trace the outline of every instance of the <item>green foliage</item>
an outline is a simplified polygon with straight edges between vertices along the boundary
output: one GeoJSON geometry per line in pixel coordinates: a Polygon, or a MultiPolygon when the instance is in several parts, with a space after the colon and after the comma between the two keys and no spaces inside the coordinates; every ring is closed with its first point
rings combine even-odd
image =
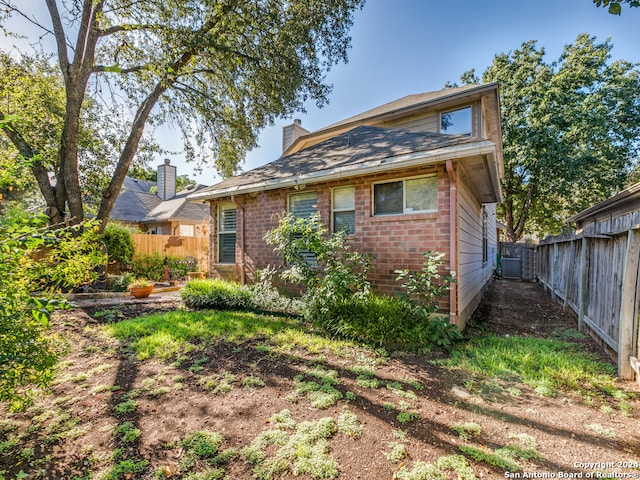
{"type": "MultiPolygon", "coordinates": [[[[50,19],[32,18],[35,25],[56,24],[59,28],[20,32],[36,43],[39,33],[52,33],[59,44],[84,45],[83,52],[59,49],[57,60],[61,73],[51,84],[59,97],[57,131],[45,137],[53,149],[59,151],[56,178],[65,180],[52,185],[43,173],[39,184],[52,204],[51,214],[61,221],[68,206],[70,217],[79,222],[83,217],[82,169],[78,168],[77,155],[81,127],[85,126],[84,109],[94,91],[97,105],[107,104],[111,111],[101,114],[105,122],[132,116],[116,114],[121,105],[137,113],[123,133],[109,129],[91,131],[92,144],[100,145],[99,140],[113,140],[115,153],[106,158],[118,159],[113,179],[100,198],[98,220],[106,221],[126,173],[138,151],[141,136],[147,123],[155,125],[167,122],[180,126],[185,142],[184,149],[189,159],[197,158],[204,162],[214,160],[218,171],[225,177],[232,175],[246,152],[255,146],[259,131],[279,118],[302,110],[310,99],[320,106],[327,102],[331,87],[325,83],[327,70],[346,60],[354,11],[363,5],[364,0],[328,0],[309,4],[306,0],[277,0],[266,2],[211,2],[199,0],[169,3],[159,0],[132,3],[125,8],[111,8],[85,0],[74,3],[74,14],[62,20],[56,9],[49,10],[50,19]],[[105,81],[123,95],[111,96],[86,88],[105,81]],[[75,74],[68,74],[72,64],[75,74]],[[64,98],[80,100],[64,102],[64,98]]],[[[20,0],[5,0],[2,18],[29,16],[20,0]]],[[[24,106],[19,102],[10,114],[24,106]]],[[[35,120],[33,130],[40,130],[35,120]]],[[[42,82],[45,94],[47,82],[42,82]]]]}
{"type": "Polygon", "coordinates": [[[313,421],[308,421],[297,424],[288,410],[284,410],[270,418],[274,429],[262,432],[253,441],[250,446],[243,448],[242,453],[248,462],[254,465],[254,477],[261,480],[270,480],[282,477],[291,472],[294,476],[307,475],[314,479],[337,478],[339,474],[338,464],[334,458],[329,455],[328,441],[337,432],[337,426],[334,420],[328,417],[313,421]],[[269,451],[275,452],[270,456],[269,451]]]}
{"type": "Polygon", "coordinates": [[[440,347],[447,347],[461,337],[460,331],[445,318],[431,317],[421,308],[417,308],[398,298],[371,295],[336,301],[326,301],[322,309],[318,309],[313,322],[329,332],[344,337],[381,345],[412,350],[427,350],[440,347]]]}
{"type": "Polygon", "coordinates": [[[197,280],[190,280],[181,291],[180,295],[184,303],[188,308],[197,309],[241,310],[246,310],[252,308],[251,293],[248,287],[240,285],[236,283],[218,279],[213,279],[197,280]]]}
{"type": "Polygon", "coordinates": [[[92,226],[54,231],[45,227],[46,219],[42,217],[32,217],[24,214],[2,216],[0,223],[0,401],[11,400],[17,402],[28,399],[28,393],[20,389],[29,386],[45,387],[49,382],[62,344],[58,337],[48,334],[49,317],[55,306],[65,304],[57,298],[54,286],[75,287],[92,279],[94,267],[104,260],[100,253],[95,254],[95,232],[92,226]]]}
{"type": "Polygon", "coordinates": [[[551,63],[544,61],[545,51],[533,41],[523,43],[519,49],[497,55],[482,76],[484,82],[498,81],[500,86],[505,173],[502,182],[504,203],[498,208],[505,224],[507,241],[517,241],[526,234],[560,233],[568,217],[608,197],[624,186],[628,172],[636,162],[639,146],[637,139],[640,133],[640,74],[637,65],[623,60],[611,61],[612,44],[610,39],[600,43],[587,34],[580,34],[572,44],[566,45],[559,59],[551,63]]]}
{"type": "Polygon", "coordinates": [[[120,265],[127,266],[132,263],[134,252],[134,243],[130,231],[124,227],[111,223],[109,223],[105,228],[102,235],[102,240],[105,244],[107,249],[108,259],[110,263],[118,262],[120,265]]]}
{"type": "Polygon", "coordinates": [[[419,461],[415,462],[412,469],[408,470],[403,465],[394,476],[398,480],[446,480],[449,476],[446,472],[453,472],[460,480],[478,480],[465,457],[461,455],[451,455],[444,457],[439,457],[435,464],[427,463],[419,461]]]}
{"type": "Polygon", "coordinates": [[[191,280],[181,291],[181,297],[188,308],[195,309],[221,309],[270,311],[280,313],[299,314],[302,308],[302,302],[282,295],[271,283],[270,279],[264,279],[255,284],[248,286],[243,286],[234,282],[218,279],[206,279],[204,280],[191,280]]]}
{"type": "Polygon", "coordinates": [[[165,272],[165,266],[168,265],[172,279],[179,279],[187,277],[187,272],[194,268],[192,263],[189,257],[176,257],[172,256],[164,257],[157,253],[152,254],[145,254],[137,256],[133,259],[132,265],[132,271],[135,276],[140,277],[147,278],[156,282],[163,280],[165,272]]]}
{"type": "Polygon", "coordinates": [[[441,277],[439,270],[444,264],[442,260],[445,254],[441,253],[429,251],[423,254],[425,260],[421,270],[411,272],[407,269],[394,271],[398,275],[396,280],[401,282],[404,291],[401,298],[408,303],[415,306],[419,309],[423,310],[426,315],[437,312],[439,309],[437,302],[438,298],[443,297],[449,289],[450,284],[454,281],[453,277],[449,275],[441,277]]]}
{"type": "Polygon", "coordinates": [[[457,424],[450,427],[450,429],[457,433],[460,438],[465,441],[474,436],[478,436],[481,434],[482,430],[480,425],[476,423],[472,422],[467,422],[463,424],[457,424]]]}
{"type": "Polygon", "coordinates": [[[601,7],[608,8],[608,12],[613,15],[621,15],[622,9],[622,4],[626,4],[630,7],[640,7],[640,0],[593,0],[593,2],[597,7],[601,7]]]}
{"type": "Polygon", "coordinates": [[[371,267],[370,258],[351,249],[347,242],[347,234],[343,231],[329,235],[318,214],[308,218],[297,218],[292,214],[286,214],[280,221],[278,227],[266,233],[264,237],[267,244],[273,246],[275,252],[282,256],[287,267],[281,274],[285,280],[301,284],[306,288],[305,302],[322,303],[328,299],[338,299],[349,298],[355,294],[367,294],[369,290],[367,275],[371,267]]]}
{"type": "Polygon", "coordinates": [[[444,363],[452,368],[462,370],[475,377],[485,378],[490,377],[508,379],[519,379],[533,388],[540,394],[552,396],[559,390],[574,391],[579,393],[600,396],[605,400],[614,397],[621,392],[614,381],[615,369],[610,365],[596,359],[582,349],[579,345],[554,339],[544,339],[529,337],[488,335],[475,338],[454,348],[449,358],[444,363]]]}

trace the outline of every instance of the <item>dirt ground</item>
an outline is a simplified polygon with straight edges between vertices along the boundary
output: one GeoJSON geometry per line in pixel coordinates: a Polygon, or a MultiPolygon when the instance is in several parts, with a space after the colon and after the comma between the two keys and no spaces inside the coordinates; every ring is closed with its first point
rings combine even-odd
{"type": "MultiPolygon", "coordinates": [[[[476,477],[487,479],[510,478],[638,478],[640,471],[640,403],[636,395],[627,416],[596,405],[586,405],[583,399],[574,395],[540,396],[525,385],[517,385],[519,395],[512,395],[493,383],[471,386],[466,377],[435,362],[444,353],[425,355],[392,353],[387,362],[375,365],[375,375],[381,382],[408,379],[424,388],[414,390],[417,398],[409,400],[418,416],[410,422],[401,423],[392,405],[402,401],[391,389],[363,387],[344,359],[326,351],[319,357],[272,354],[255,342],[239,346],[222,344],[210,346],[200,372],[194,373],[195,357],[177,366],[154,360],[138,361],[127,345],[115,345],[98,328],[108,319],[108,306],[87,306],[56,315],[55,327],[70,339],[71,351],[65,359],[65,375],[55,384],[51,393],[25,412],[13,414],[0,406],[4,419],[0,425],[0,478],[86,479],[91,478],[182,478],[178,467],[186,452],[175,441],[199,429],[218,432],[224,436],[224,446],[240,449],[251,444],[259,432],[270,428],[272,415],[287,408],[296,422],[329,417],[336,419],[347,409],[355,414],[363,427],[361,436],[336,434],[328,442],[329,452],[339,464],[339,479],[392,479],[402,469],[410,470],[418,462],[436,462],[438,458],[459,453],[461,444],[491,451],[531,438],[540,457],[520,461],[521,471],[511,474],[500,467],[467,458],[476,477]],[[320,410],[311,407],[308,401],[291,402],[295,376],[318,362],[339,374],[339,391],[355,393],[355,398],[320,410]],[[214,375],[221,372],[261,378],[266,385],[254,388],[235,387],[225,395],[215,395],[197,380],[207,373],[214,375]],[[107,474],[120,457],[147,461],[138,473],[107,474]],[[114,431],[125,419],[140,431],[137,440],[124,444],[114,431]],[[463,439],[452,427],[472,422],[480,426],[482,434],[463,439]],[[135,411],[118,417],[114,409],[137,390],[135,411]],[[394,446],[400,444],[408,456],[395,462],[390,457],[394,446]]],[[[576,325],[575,319],[551,301],[538,284],[496,281],[473,319],[469,332],[488,330],[498,334],[554,337],[576,325]]],[[[178,308],[178,298],[160,303],[129,303],[117,311],[120,317],[132,317],[148,312],[178,308]]],[[[253,479],[253,467],[240,456],[230,461],[225,471],[228,479],[253,479]]],[[[591,339],[576,338],[587,350],[607,358],[591,339]]],[[[638,385],[628,383],[623,388],[638,392],[638,385]]],[[[451,479],[461,477],[449,471],[451,479]]],[[[291,472],[281,478],[295,478],[291,472]]]]}

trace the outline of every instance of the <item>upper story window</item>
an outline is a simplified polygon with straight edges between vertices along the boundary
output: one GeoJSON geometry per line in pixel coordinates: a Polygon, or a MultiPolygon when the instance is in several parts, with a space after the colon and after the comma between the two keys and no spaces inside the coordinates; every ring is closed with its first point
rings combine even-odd
{"type": "Polygon", "coordinates": [[[472,108],[469,106],[463,108],[440,113],[440,132],[442,133],[451,134],[472,135],[472,108]]]}
{"type": "Polygon", "coordinates": [[[229,205],[222,205],[219,207],[218,224],[218,263],[235,263],[236,259],[236,206],[231,204],[229,205]]]}
{"type": "Polygon", "coordinates": [[[289,212],[293,214],[297,218],[311,218],[317,211],[317,192],[305,192],[303,193],[295,193],[289,195],[289,212]]]}
{"type": "Polygon", "coordinates": [[[437,176],[431,176],[406,179],[389,182],[374,184],[373,200],[374,206],[374,215],[385,215],[418,213],[433,212],[437,211],[437,176]]]}
{"type": "Polygon", "coordinates": [[[333,232],[346,231],[347,234],[355,234],[355,186],[347,186],[343,187],[334,188],[332,192],[332,210],[333,232]]]}

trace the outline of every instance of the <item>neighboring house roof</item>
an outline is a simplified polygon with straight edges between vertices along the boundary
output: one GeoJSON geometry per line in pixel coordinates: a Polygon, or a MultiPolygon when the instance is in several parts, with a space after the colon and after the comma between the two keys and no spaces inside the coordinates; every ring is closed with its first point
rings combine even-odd
{"type": "Polygon", "coordinates": [[[617,216],[637,210],[640,210],[640,183],[636,183],[605,200],[591,207],[586,209],[571,217],[566,221],[569,223],[577,223],[582,224],[610,216],[617,216]]]}
{"type": "MultiPolygon", "coordinates": [[[[500,188],[497,184],[495,153],[496,147],[491,141],[463,135],[451,135],[427,132],[418,132],[380,127],[360,126],[302,150],[204,189],[189,196],[190,200],[204,201],[239,194],[280,188],[313,182],[325,181],[433,163],[456,158],[473,157],[475,162],[484,163],[486,155],[494,160],[487,162],[493,178],[482,179],[492,191],[484,193],[483,203],[498,201],[500,188]]],[[[477,186],[481,190],[487,190],[486,186],[477,186]]]]}
{"type": "Polygon", "coordinates": [[[188,196],[205,188],[204,185],[197,184],[179,192],[171,199],[164,201],[160,201],[156,207],[148,213],[146,217],[141,222],[146,223],[169,221],[182,221],[201,222],[207,211],[207,206],[190,202],[187,199],[188,196]]]}
{"type": "Polygon", "coordinates": [[[151,193],[151,188],[157,186],[155,182],[126,177],[119,195],[116,201],[110,217],[114,220],[132,223],[155,223],[167,221],[202,222],[205,217],[207,209],[204,205],[200,205],[187,201],[187,196],[206,187],[200,184],[191,186],[179,192],[170,200],[162,201],[155,193],[151,193]]]}

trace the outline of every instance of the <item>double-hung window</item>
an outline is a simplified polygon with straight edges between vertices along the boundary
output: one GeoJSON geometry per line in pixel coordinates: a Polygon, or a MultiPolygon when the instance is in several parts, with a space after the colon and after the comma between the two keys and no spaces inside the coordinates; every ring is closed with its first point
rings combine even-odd
{"type": "Polygon", "coordinates": [[[305,192],[303,193],[297,193],[289,195],[289,212],[293,214],[295,218],[311,218],[317,211],[317,192],[305,192]]]}
{"type": "Polygon", "coordinates": [[[355,234],[355,186],[347,186],[334,188],[332,193],[333,231],[335,232],[344,231],[348,234],[355,234]]]}
{"type": "MultiPolygon", "coordinates": [[[[289,195],[289,212],[296,218],[301,218],[308,219],[317,213],[317,192],[305,192],[303,193],[295,193],[289,195]]],[[[308,264],[315,267],[317,265],[317,261],[313,252],[307,251],[300,252],[308,264]]]]}
{"type": "Polygon", "coordinates": [[[236,209],[235,205],[221,205],[219,208],[218,223],[218,263],[235,263],[236,259],[236,209]]]}
{"type": "Polygon", "coordinates": [[[433,212],[437,211],[437,176],[427,176],[423,177],[406,179],[374,184],[373,195],[374,211],[374,215],[390,215],[433,212]]]}
{"type": "Polygon", "coordinates": [[[448,134],[472,135],[472,109],[471,106],[440,113],[440,132],[448,134]]]}

